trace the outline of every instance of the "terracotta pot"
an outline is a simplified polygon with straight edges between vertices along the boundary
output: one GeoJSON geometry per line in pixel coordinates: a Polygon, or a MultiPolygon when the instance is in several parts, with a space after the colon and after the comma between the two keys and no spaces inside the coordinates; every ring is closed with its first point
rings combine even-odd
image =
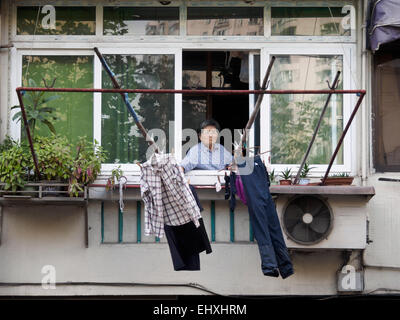
{"type": "Polygon", "coordinates": [[[292,184],[291,180],[280,180],[279,183],[280,181],[280,185],[291,185],[292,184]]]}
{"type": "Polygon", "coordinates": [[[353,181],[354,177],[328,177],[325,182],[325,185],[351,185],[353,181]]]}

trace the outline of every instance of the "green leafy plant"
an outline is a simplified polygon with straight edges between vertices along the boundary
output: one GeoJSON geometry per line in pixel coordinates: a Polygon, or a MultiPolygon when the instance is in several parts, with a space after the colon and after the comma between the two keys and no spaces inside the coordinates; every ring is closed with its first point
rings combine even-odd
{"type": "Polygon", "coordinates": [[[316,167],[311,167],[307,164],[309,163],[305,163],[301,172],[300,177],[301,178],[307,178],[308,175],[311,169],[315,168],[316,167]]]}
{"type": "Polygon", "coordinates": [[[275,174],[275,169],[273,169],[269,174],[270,182],[274,182],[276,177],[275,174]]]}
{"type": "Polygon", "coordinates": [[[116,189],[115,188],[115,182],[118,182],[123,176],[123,171],[119,168],[122,166],[118,166],[118,168],[114,168],[111,172],[111,176],[108,178],[106,188],[107,191],[116,189]]]}
{"type": "Polygon", "coordinates": [[[68,181],[68,180],[72,173],[73,163],[73,159],[71,151],[71,146],[66,137],[64,137],[57,135],[53,135],[48,137],[39,136],[34,139],[34,146],[38,161],[38,165],[41,176],[38,178],[41,180],[49,180],[68,181]]]}
{"type": "Polygon", "coordinates": [[[5,139],[3,141],[0,145],[0,152],[6,151],[10,149],[14,146],[16,142],[8,135],[6,135],[5,139]]]}
{"type": "Polygon", "coordinates": [[[287,168],[283,171],[281,171],[281,175],[284,180],[290,180],[292,177],[291,168],[287,168]]]}
{"type": "MultiPolygon", "coordinates": [[[[48,102],[58,99],[59,97],[58,95],[54,95],[45,97],[46,92],[38,92],[28,91],[24,95],[26,102],[24,105],[29,128],[31,132],[32,137],[34,137],[36,125],[39,121],[40,122],[47,126],[50,131],[54,134],[56,133],[53,122],[59,119],[55,114],[56,109],[47,105],[48,102]]],[[[23,122],[22,115],[22,111],[20,110],[13,116],[13,120],[15,120],[23,122]]],[[[37,87],[36,83],[33,79],[29,79],[28,83],[30,87],[37,87]]],[[[11,109],[21,108],[19,105],[15,105],[11,109]]]]}
{"type": "Polygon", "coordinates": [[[7,147],[7,150],[3,150],[0,154],[0,182],[5,183],[4,190],[10,190],[13,192],[17,191],[18,188],[23,188],[26,182],[26,177],[27,173],[31,168],[29,158],[23,148],[20,144],[15,142],[11,142],[11,145],[7,147]]]}
{"type": "Polygon", "coordinates": [[[73,162],[73,170],[72,174],[69,179],[69,187],[68,189],[70,196],[78,196],[79,192],[83,191],[82,187],[94,182],[100,172],[101,168],[101,164],[105,161],[106,157],[106,153],[96,140],[94,142],[88,142],[87,137],[79,137],[77,144],[76,151],[76,156],[73,162]]]}

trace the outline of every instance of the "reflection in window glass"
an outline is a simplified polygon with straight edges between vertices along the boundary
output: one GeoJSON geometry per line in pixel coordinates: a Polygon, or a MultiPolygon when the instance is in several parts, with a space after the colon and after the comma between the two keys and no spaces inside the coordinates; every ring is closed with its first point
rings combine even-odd
{"type": "Polygon", "coordinates": [[[189,7],[187,11],[187,35],[230,36],[237,36],[254,35],[258,36],[263,35],[263,8],[259,7],[189,7]]]}
{"type": "MultiPolygon", "coordinates": [[[[93,88],[93,56],[23,56],[23,60],[22,77],[24,86],[31,86],[44,87],[43,77],[49,86],[56,77],[55,87],[64,88],[93,88]]],[[[73,143],[77,142],[77,137],[86,135],[89,141],[93,139],[93,93],[57,93],[47,92],[43,94],[43,99],[49,101],[39,106],[41,108],[51,107],[56,109],[55,116],[59,119],[53,123],[56,133],[66,136],[73,143]]],[[[38,97],[41,93],[31,92],[27,92],[24,96],[24,103],[26,107],[33,106],[34,97],[38,97]]],[[[41,123],[36,123],[35,135],[48,135],[51,133],[47,126],[41,123]]],[[[22,125],[21,132],[21,137],[25,137],[25,131],[22,125]]]]}
{"type": "Polygon", "coordinates": [[[342,7],[271,7],[271,35],[292,36],[350,36],[350,29],[344,30],[342,24],[343,19],[348,13],[342,13],[342,7]]]}
{"type": "MultiPolygon", "coordinates": [[[[271,95],[271,142],[272,146],[271,163],[276,164],[299,164],[302,160],[319,119],[321,112],[326,100],[327,95],[294,94],[296,95],[271,95]]],[[[343,70],[342,56],[277,56],[271,75],[271,89],[282,89],[295,90],[299,89],[310,90],[325,90],[327,86],[326,79],[331,83],[337,72],[343,70]]],[[[343,129],[343,95],[332,95],[329,106],[326,111],[317,136],[312,147],[307,162],[314,164],[328,164],[343,129]]],[[[336,159],[336,164],[343,164],[343,151],[341,147],[336,159]]],[[[338,89],[343,89],[340,81],[338,89]]]]}
{"type": "MultiPolygon", "coordinates": [[[[122,99],[120,94],[102,94],[102,146],[108,153],[108,163],[132,163],[136,160],[146,161],[146,153],[148,145],[135,123],[122,99]]],[[[174,55],[155,55],[145,54],[143,55],[104,55],[105,59],[115,74],[118,82],[122,88],[162,89],[174,89],[174,55]]],[[[160,129],[165,133],[166,141],[155,140],[162,150],[165,144],[166,151],[170,150],[168,145],[174,141],[169,141],[169,121],[174,121],[174,94],[129,94],[129,100],[146,130],[160,129]]],[[[103,69],[102,76],[102,88],[113,88],[112,83],[107,73],[103,69]]]]}
{"type": "Polygon", "coordinates": [[[106,35],[179,35],[179,7],[173,7],[161,8],[159,7],[104,7],[104,27],[103,34],[106,35]]]}
{"type": "Polygon", "coordinates": [[[36,6],[32,7],[17,7],[17,34],[20,35],[95,35],[95,23],[96,7],[55,7],[55,23],[54,28],[51,24],[51,12],[49,11],[42,12],[43,6],[36,6]]]}

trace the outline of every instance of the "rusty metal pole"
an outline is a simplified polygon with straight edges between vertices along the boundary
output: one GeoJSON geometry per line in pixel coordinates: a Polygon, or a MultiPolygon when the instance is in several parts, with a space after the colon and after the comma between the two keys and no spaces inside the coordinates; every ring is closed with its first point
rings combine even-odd
{"type": "Polygon", "coordinates": [[[32,91],[55,92],[85,92],[108,93],[141,93],[152,94],[150,93],[159,94],[194,94],[203,95],[207,94],[220,95],[237,95],[260,94],[328,94],[332,93],[339,94],[358,94],[365,93],[365,90],[210,90],[204,89],[198,90],[184,89],[180,90],[176,89],[112,89],[80,88],[57,88],[35,87],[18,87],[15,91],[32,91]]]}
{"type": "MultiPolygon", "coordinates": [[[[146,141],[148,141],[150,145],[154,145],[156,154],[157,153],[159,153],[159,150],[153,139],[149,136],[147,131],[142,124],[133,108],[128,99],[128,94],[126,93],[120,93],[129,111],[133,117],[136,124],[146,141]]],[[[112,72],[104,58],[96,46],[94,50],[100,61],[103,67],[109,76],[112,82],[115,89],[121,89],[121,87],[118,83],[115,77],[115,74],[112,72]]]]}
{"type": "Polygon", "coordinates": [[[354,109],[339,140],[335,150],[332,156],[329,164],[325,174],[320,185],[324,185],[328,176],[330,170],[332,166],[338,152],[342,144],[346,134],[358,110],[365,95],[365,91],[362,91],[354,109]]]}
{"type": "MultiPolygon", "coordinates": [[[[305,164],[309,154],[311,150],[311,148],[315,140],[317,134],[319,130],[323,117],[328,106],[332,95],[332,93],[330,93],[327,98],[325,104],[323,108],[317,125],[315,129],[311,140],[309,144],[306,152],[304,156],[294,181],[293,184],[295,185],[299,179],[301,174],[301,172],[305,164]]],[[[342,72],[338,71],[337,73],[330,89],[335,89],[338,83],[340,74],[342,72]]]]}
{"type": "Polygon", "coordinates": [[[38,179],[40,176],[40,172],[39,170],[37,158],[35,153],[32,139],[27,119],[24,105],[22,97],[22,92],[18,90],[17,91],[18,99],[20,104],[22,117],[23,119],[30,147],[31,152],[33,159],[35,167],[35,169],[38,179]]]}

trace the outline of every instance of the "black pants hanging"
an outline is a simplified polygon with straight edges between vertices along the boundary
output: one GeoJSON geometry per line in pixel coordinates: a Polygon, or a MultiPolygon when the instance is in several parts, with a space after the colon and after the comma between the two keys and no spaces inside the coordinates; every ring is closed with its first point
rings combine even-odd
{"type": "MultiPolygon", "coordinates": [[[[175,272],[176,271],[189,270],[193,271],[200,270],[200,262],[199,253],[204,251],[208,254],[212,252],[211,246],[209,240],[202,217],[199,220],[200,226],[197,228],[193,222],[191,222],[178,226],[164,225],[164,230],[168,243],[175,272]]],[[[189,185],[192,192],[199,207],[200,211],[204,210],[201,205],[196,192],[193,186],[189,185]]]]}

